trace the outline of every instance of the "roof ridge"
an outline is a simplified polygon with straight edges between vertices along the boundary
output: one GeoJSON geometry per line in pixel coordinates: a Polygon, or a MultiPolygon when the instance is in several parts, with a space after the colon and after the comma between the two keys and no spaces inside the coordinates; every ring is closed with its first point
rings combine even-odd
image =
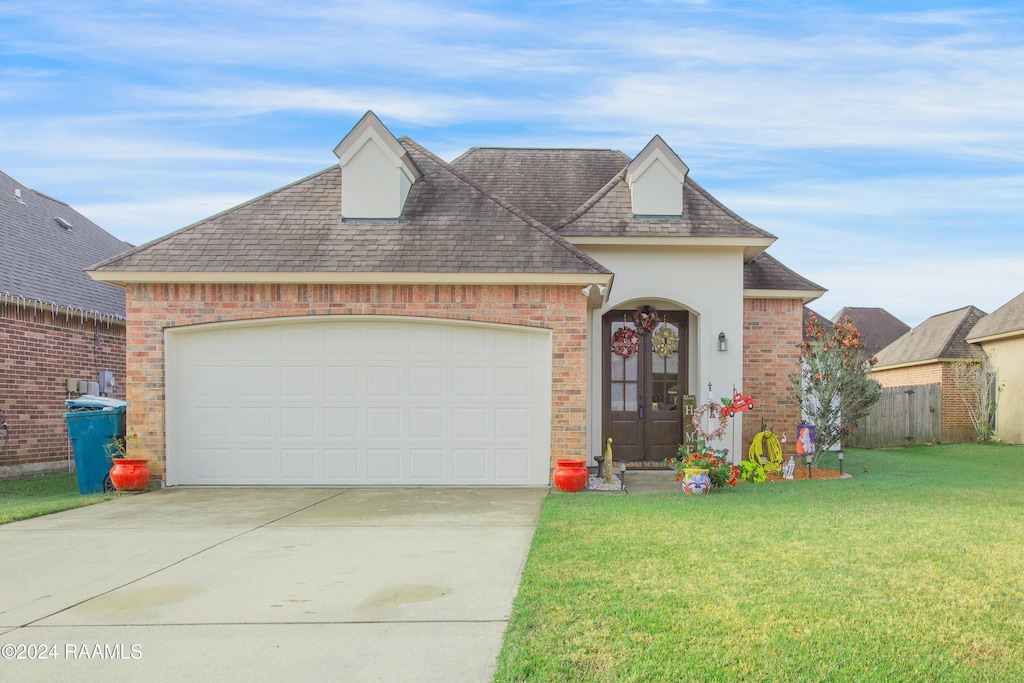
{"type": "MultiPolygon", "coordinates": [[[[955,313],[962,310],[963,312],[956,324],[952,328],[950,333],[940,349],[940,357],[944,357],[956,341],[961,332],[974,312],[976,312],[982,315],[974,322],[976,322],[986,315],[984,312],[972,305],[968,305],[959,309],[954,309],[948,313],[955,313]]],[[[963,340],[966,341],[969,330],[963,332],[963,340]]]]}
{"type": "Polygon", "coordinates": [[[491,193],[476,181],[454,168],[449,164],[407,136],[403,136],[399,141],[403,146],[408,143],[435,163],[443,170],[478,192],[491,201],[555,243],[579,260],[603,274],[611,274],[608,269],[573,245],[556,232],[528,214],[517,206],[491,193]]]}
{"type": "Polygon", "coordinates": [[[553,224],[552,229],[558,230],[574,222],[586,214],[620,182],[625,178],[625,173],[628,168],[628,164],[617,173],[601,188],[593,195],[568,216],[553,224]]]}
{"type": "Polygon", "coordinates": [[[338,168],[335,163],[328,167],[297,180],[236,205],[225,209],[215,214],[183,227],[110,258],[93,265],[87,270],[98,270],[114,265],[119,261],[134,255],[142,250],[161,243],[184,233],[195,229],[227,214],[284,191],[318,176],[338,168]]]}

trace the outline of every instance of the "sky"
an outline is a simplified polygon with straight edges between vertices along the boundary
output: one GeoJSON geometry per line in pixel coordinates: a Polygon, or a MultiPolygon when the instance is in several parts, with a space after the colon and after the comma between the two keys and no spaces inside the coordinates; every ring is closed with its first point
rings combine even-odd
{"type": "Polygon", "coordinates": [[[472,146],[613,148],[634,156],[657,133],[682,157],[694,179],[733,211],[779,238],[768,253],[830,291],[810,307],[829,318],[844,306],[882,307],[912,326],[935,314],[972,304],[990,313],[1024,290],[1024,10],[1020,2],[662,0],[521,2],[381,0],[344,2],[34,0],[0,3],[0,169],[28,187],[66,202],[117,237],[138,245],[337,163],[331,151],[367,109],[374,111],[396,136],[407,135],[448,161],[472,146]]]}

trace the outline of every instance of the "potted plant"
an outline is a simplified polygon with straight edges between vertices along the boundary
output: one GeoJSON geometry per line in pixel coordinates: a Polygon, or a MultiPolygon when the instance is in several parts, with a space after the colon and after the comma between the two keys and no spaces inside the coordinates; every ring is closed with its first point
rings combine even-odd
{"type": "Polygon", "coordinates": [[[685,493],[698,494],[721,489],[725,486],[735,486],[740,474],[740,470],[724,459],[725,452],[702,447],[696,452],[688,452],[685,446],[680,446],[677,458],[666,459],[665,464],[673,468],[677,473],[676,480],[681,481],[685,493]]]}
{"type": "Polygon", "coordinates": [[[105,446],[113,461],[113,465],[110,471],[110,479],[115,489],[119,491],[139,491],[144,490],[149,479],[148,461],[144,459],[129,458],[128,453],[130,442],[138,439],[138,434],[129,430],[125,437],[115,437],[113,441],[105,446]]]}

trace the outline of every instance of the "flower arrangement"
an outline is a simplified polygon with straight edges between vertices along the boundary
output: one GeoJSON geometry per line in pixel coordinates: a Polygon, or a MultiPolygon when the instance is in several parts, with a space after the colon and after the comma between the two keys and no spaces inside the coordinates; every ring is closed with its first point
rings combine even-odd
{"type": "Polygon", "coordinates": [[[676,481],[680,481],[684,478],[686,469],[700,469],[707,470],[712,489],[720,489],[727,485],[734,487],[740,476],[740,470],[733,464],[726,462],[724,458],[725,452],[705,449],[701,452],[688,453],[685,446],[680,446],[677,458],[665,459],[665,464],[677,471],[676,481]]]}
{"type": "Polygon", "coordinates": [[[128,458],[129,441],[138,439],[138,434],[134,432],[130,432],[123,437],[114,437],[113,441],[105,446],[108,453],[113,459],[119,459],[128,458]]]}

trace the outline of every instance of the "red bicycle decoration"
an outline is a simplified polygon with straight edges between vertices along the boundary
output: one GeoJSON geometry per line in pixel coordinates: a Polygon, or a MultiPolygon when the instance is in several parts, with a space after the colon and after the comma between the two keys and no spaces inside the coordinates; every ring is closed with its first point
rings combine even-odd
{"type": "Polygon", "coordinates": [[[624,325],[613,334],[611,342],[611,347],[614,353],[624,358],[628,358],[637,353],[639,344],[639,335],[635,329],[624,325]]]}

